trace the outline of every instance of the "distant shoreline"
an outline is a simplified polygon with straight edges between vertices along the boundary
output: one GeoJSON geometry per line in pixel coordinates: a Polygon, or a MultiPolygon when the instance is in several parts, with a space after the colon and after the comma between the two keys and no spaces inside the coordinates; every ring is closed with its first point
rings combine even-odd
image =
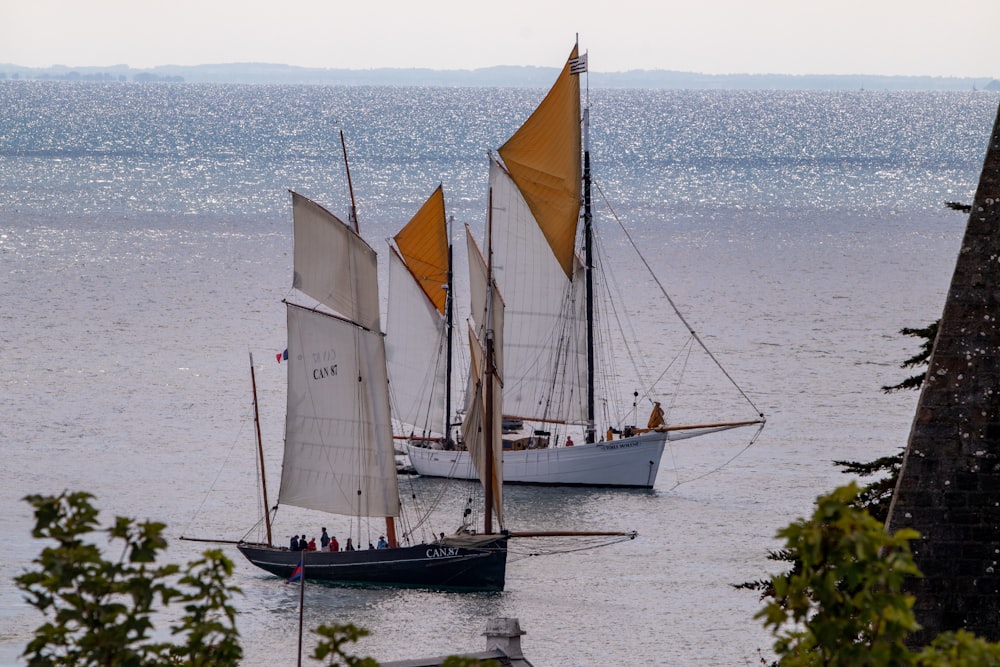
{"type": "MultiPolygon", "coordinates": [[[[73,67],[59,65],[45,68],[33,68],[0,63],[0,82],[21,80],[50,81],[170,83],[283,84],[287,85],[481,87],[547,87],[557,73],[557,68],[501,66],[469,70],[437,70],[413,68],[385,68],[360,70],[309,68],[284,65],[253,63],[135,68],[124,65],[73,67]]],[[[633,70],[625,72],[590,72],[589,85],[593,88],[681,89],[704,90],[833,90],[1000,91],[1000,80],[991,78],[871,75],[705,74],[664,70],[633,70]]]]}

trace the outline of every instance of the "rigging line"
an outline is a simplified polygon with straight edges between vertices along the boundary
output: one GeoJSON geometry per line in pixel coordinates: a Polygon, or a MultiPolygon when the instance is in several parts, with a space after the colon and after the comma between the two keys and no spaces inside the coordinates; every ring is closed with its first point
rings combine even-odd
{"type": "MultiPolygon", "coordinates": [[[[677,398],[677,389],[680,385],[689,360],[692,353],[691,337],[685,347],[687,352],[681,363],[681,370],[673,393],[670,398],[671,402],[667,409],[667,414],[671,413],[674,406],[674,402],[677,398]]],[[[675,450],[668,437],[666,443],[673,466],[675,482],[675,486],[671,488],[676,488],[676,483],[680,483],[679,476],[679,472],[680,468],[677,464],[675,450]]],[[[667,369],[680,359],[683,350],[672,360],[667,369]]],[[[668,371],[664,370],[664,374],[668,371]]]]}
{"type": "MultiPolygon", "coordinates": [[[[184,533],[189,532],[192,524],[198,518],[208,499],[208,497],[214,489],[219,480],[224,469],[226,468],[236,446],[242,437],[244,429],[248,421],[252,418],[253,412],[251,407],[249,416],[245,416],[241,423],[240,428],[233,441],[229,450],[212,483],[206,491],[201,502],[185,528],[184,533]]],[[[260,502],[260,495],[258,486],[258,502],[260,502]]],[[[268,511],[267,507],[264,511],[268,511]]]]}
{"type": "Polygon", "coordinates": [[[602,541],[596,544],[590,544],[578,547],[561,549],[555,548],[546,549],[528,550],[523,551],[519,549],[508,547],[508,555],[515,555],[513,562],[531,557],[556,555],[586,551],[601,548],[615,544],[632,540],[635,536],[623,536],[613,540],[602,541]]]}
{"type": "Polygon", "coordinates": [[[601,195],[612,216],[623,232],[639,258],[682,323],[720,370],[749,404],[759,415],[764,416],[760,410],[732,377],[708,348],[684,317],[652,269],[628,230],[618,216],[604,192],[599,183],[597,183],[597,188],[601,195]]]}
{"type": "Polygon", "coordinates": [[[747,444],[729,459],[717,467],[702,474],[687,480],[677,481],[669,490],[671,491],[684,484],[696,481],[717,473],[724,469],[731,463],[738,458],[756,442],[766,424],[765,422],[762,422],[747,444]]]}

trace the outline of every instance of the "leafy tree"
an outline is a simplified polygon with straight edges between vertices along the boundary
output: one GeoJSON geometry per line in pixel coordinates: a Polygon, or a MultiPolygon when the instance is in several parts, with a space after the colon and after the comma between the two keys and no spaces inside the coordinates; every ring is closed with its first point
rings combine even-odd
{"type": "Polygon", "coordinates": [[[57,496],[32,495],[25,498],[35,509],[34,537],[52,541],[33,562],[38,567],[14,579],[29,601],[49,620],[38,628],[24,653],[32,667],[56,665],[123,667],[163,665],[236,665],[243,656],[235,623],[236,611],[228,600],[241,590],[227,584],[233,565],[219,550],[210,550],[183,571],[177,564],[156,565],[156,558],[166,547],[164,524],[117,517],[110,528],[100,529],[91,494],[65,492],[57,496]],[[154,615],[176,601],[184,605],[184,615],[170,627],[172,635],[180,635],[184,643],[159,642],[152,639],[154,615]],[[107,534],[108,552],[118,556],[107,560],[99,547],[84,540],[96,532],[107,534]]]}
{"type": "Polygon", "coordinates": [[[913,530],[903,529],[890,536],[879,521],[857,505],[859,489],[853,482],[818,499],[812,518],[795,521],[778,533],[796,566],[789,572],[773,576],[769,583],[774,595],[757,615],[775,636],[774,650],[778,657],[777,665],[795,667],[974,667],[1000,665],[1000,644],[993,644],[964,631],[940,634],[930,645],[915,653],[904,643],[908,635],[919,628],[912,610],[914,598],[902,592],[905,578],[921,576],[910,551],[909,541],[920,536],[913,530]]]}
{"type": "Polygon", "coordinates": [[[326,664],[332,667],[336,667],[342,664],[347,667],[378,667],[378,663],[371,658],[358,658],[348,655],[345,651],[345,644],[353,643],[370,634],[366,629],[358,628],[352,624],[328,626],[324,624],[319,626],[314,632],[322,638],[315,648],[311,657],[316,660],[329,660],[326,664]],[[343,663],[339,662],[337,658],[342,659],[343,663]]]}
{"type": "MultiPolygon", "coordinates": [[[[30,667],[72,666],[77,667],[222,667],[239,664],[243,656],[235,621],[237,612],[229,600],[241,590],[227,583],[234,566],[219,550],[209,550],[182,570],[177,564],[156,565],[156,559],[168,545],[163,536],[165,524],[117,517],[110,528],[100,529],[92,494],[64,492],[57,496],[30,495],[24,499],[35,508],[34,537],[52,541],[33,562],[38,568],[14,578],[19,588],[27,594],[27,600],[49,619],[36,630],[24,653],[30,667]],[[171,634],[183,638],[183,643],[156,642],[152,639],[154,614],[167,610],[172,603],[183,603],[184,615],[170,626],[171,634]],[[105,559],[100,547],[85,540],[96,533],[106,533],[110,553],[117,553],[117,560],[105,559]]],[[[321,625],[314,632],[321,637],[311,657],[332,666],[379,667],[374,659],[353,657],[346,652],[346,645],[368,635],[368,630],[351,625],[321,625]]],[[[498,667],[496,662],[449,656],[444,667],[498,667]]]]}
{"type": "Polygon", "coordinates": [[[853,483],[818,499],[812,519],[796,521],[778,533],[798,565],[791,572],[771,577],[773,597],[758,615],[777,637],[774,647],[782,665],[798,666],[821,665],[858,667],[864,665],[906,665],[912,662],[902,640],[918,626],[911,610],[913,598],[902,593],[903,578],[919,574],[911,556],[908,541],[918,536],[916,532],[908,529],[889,536],[878,521],[853,505],[860,489],[853,483]]]}

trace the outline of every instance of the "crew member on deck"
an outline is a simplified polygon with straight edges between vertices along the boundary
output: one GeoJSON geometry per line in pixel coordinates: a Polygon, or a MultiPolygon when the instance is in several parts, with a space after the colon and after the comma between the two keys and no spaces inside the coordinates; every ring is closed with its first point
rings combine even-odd
{"type": "Polygon", "coordinates": [[[297,535],[292,535],[290,543],[290,547],[289,547],[291,551],[300,551],[299,539],[297,535]]]}
{"type": "Polygon", "coordinates": [[[325,527],[321,529],[322,532],[320,540],[320,545],[323,550],[327,550],[328,546],[329,546],[330,538],[325,527]]]}

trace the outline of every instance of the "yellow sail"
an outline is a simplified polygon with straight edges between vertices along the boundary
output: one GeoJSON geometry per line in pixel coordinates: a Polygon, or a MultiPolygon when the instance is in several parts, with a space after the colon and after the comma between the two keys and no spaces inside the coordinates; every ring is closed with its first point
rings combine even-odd
{"type": "Polygon", "coordinates": [[[448,250],[447,224],[442,186],[439,185],[413,218],[394,238],[397,246],[407,266],[427,296],[442,315],[444,314],[447,294],[448,250]]]}
{"type": "Polygon", "coordinates": [[[525,200],[567,277],[572,277],[574,249],[581,196],[581,141],[579,76],[570,73],[570,61],[578,57],[578,48],[574,46],[568,61],[547,96],[523,125],[498,151],[507,169],[525,200]]]}

